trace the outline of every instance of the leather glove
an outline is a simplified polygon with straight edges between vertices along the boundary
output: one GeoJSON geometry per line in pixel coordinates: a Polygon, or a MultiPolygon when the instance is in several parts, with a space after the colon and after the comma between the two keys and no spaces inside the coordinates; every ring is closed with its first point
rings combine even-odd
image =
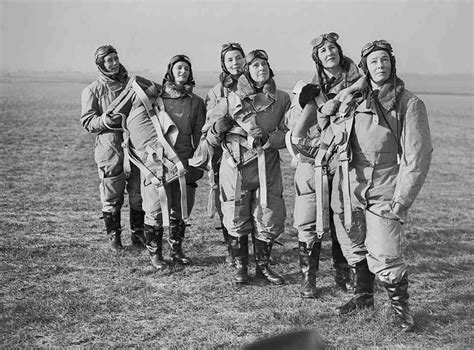
{"type": "Polygon", "coordinates": [[[321,111],[321,113],[325,116],[330,116],[335,115],[338,110],[341,103],[337,100],[335,99],[333,99],[328,101],[322,106],[321,111]]]}
{"type": "Polygon", "coordinates": [[[299,96],[299,103],[302,109],[303,108],[304,108],[306,104],[310,101],[315,99],[319,94],[320,92],[320,88],[318,85],[312,84],[306,84],[302,89],[299,96]]]}
{"type": "Polygon", "coordinates": [[[106,113],[104,116],[104,122],[108,128],[120,128],[122,125],[122,114],[110,114],[106,113]]]}
{"type": "Polygon", "coordinates": [[[214,130],[219,134],[224,133],[230,130],[233,126],[233,120],[229,117],[227,115],[216,120],[214,124],[214,130]]]}
{"type": "Polygon", "coordinates": [[[267,142],[269,135],[265,132],[263,130],[263,129],[257,126],[249,130],[248,134],[257,141],[255,142],[261,144],[259,145],[263,145],[267,142]]]}

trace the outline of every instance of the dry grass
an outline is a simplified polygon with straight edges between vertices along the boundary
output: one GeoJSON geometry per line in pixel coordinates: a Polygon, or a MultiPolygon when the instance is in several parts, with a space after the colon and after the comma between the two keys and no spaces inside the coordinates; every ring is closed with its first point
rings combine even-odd
{"type": "MultiPolygon", "coordinates": [[[[383,348],[472,348],[473,200],[472,118],[473,110],[472,97],[441,96],[433,95],[423,97],[428,106],[435,150],[432,169],[406,226],[408,242],[406,253],[411,275],[411,304],[419,328],[412,334],[401,334],[394,326],[389,312],[385,292],[377,287],[375,311],[340,319],[332,310],[348,297],[334,288],[328,241],[324,243],[319,280],[320,298],[313,300],[300,299],[295,230],[291,229],[293,204],[292,175],[287,154],[283,153],[285,192],[288,213],[286,234],[280,239],[284,246],[275,248],[276,269],[284,273],[288,282],[280,288],[253,280],[248,286],[239,288],[232,283],[232,271],[224,265],[225,252],[220,233],[213,228],[219,223],[205,216],[206,181],[201,181],[197,202],[184,247],[195,263],[186,269],[174,266],[166,273],[152,271],[145,252],[135,252],[129,249],[123,254],[110,254],[99,216],[98,180],[92,154],[94,136],[83,131],[79,124],[79,95],[84,83],[13,82],[0,84],[1,120],[2,127],[0,165],[1,178],[0,257],[1,280],[0,295],[0,347],[97,347],[183,349],[235,349],[258,338],[296,329],[317,329],[328,347],[383,348]]],[[[124,230],[125,244],[130,245],[128,231],[124,230]]],[[[128,229],[128,220],[124,214],[123,226],[128,229]]]]}

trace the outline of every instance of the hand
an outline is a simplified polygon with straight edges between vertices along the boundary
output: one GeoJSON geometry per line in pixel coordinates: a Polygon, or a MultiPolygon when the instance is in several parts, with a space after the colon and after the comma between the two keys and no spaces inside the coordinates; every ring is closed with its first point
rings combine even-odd
{"type": "Polygon", "coordinates": [[[216,120],[214,124],[214,129],[218,134],[224,133],[230,130],[233,126],[233,120],[229,117],[227,115],[216,120]]]}
{"type": "Polygon", "coordinates": [[[121,127],[122,123],[122,114],[107,114],[109,113],[105,114],[105,121],[108,127],[112,127],[116,128],[121,127]]]}
{"type": "Polygon", "coordinates": [[[335,99],[333,99],[328,101],[322,106],[321,111],[321,113],[325,116],[330,116],[335,115],[341,103],[337,100],[335,99]]]}
{"type": "Polygon", "coordinates": [[[303,108],[304,108],[306,104],[310,101],[315,99],[319,94],[320,92],[320,88],[318,85],[312,84],[306,84],[301,90],[299,97],[299,103],[302,109],[303,108]]]}
{"type": "Polygon", "coordinates": [[[257,126],[256,126],[249,130],[248,134],[257,141],[259,141],[260,145],[264,145],[267,141],[269,136],[268,135],[267,133],[263,131],[263,129],[257,126]]]}

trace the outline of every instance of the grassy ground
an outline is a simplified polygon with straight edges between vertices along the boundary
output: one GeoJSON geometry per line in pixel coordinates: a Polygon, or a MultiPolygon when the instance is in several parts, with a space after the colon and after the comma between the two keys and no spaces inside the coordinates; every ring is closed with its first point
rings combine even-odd
{"type": "Polygon", "coordinates": [[[149,266],[147,254],[131,250],[128,229],[128,206],[124,208],[124,238],[127,250],[122,254],[109,253],[103,224],[99,219],[98,179],[92,153],[94,137],[82,130],[79,124],[80,92],[84,85],[79,83],[31,82],[0,84],[1,120],[2,130],[0,140],[1,209],[0,224],[0,346],[18,348],[33,347],[97,347],[181,349],[235,349],[259,338],[297,329],[316,329],[329,347],[375,348],[472,349],[473,218],[472,97],[440,96],[422,96],[428,107],[435,151],[431,171],[406,225],[407,239],[406,256],[410,267],[412,309],[418,326],[416,333],[402,335],[394,326],[388,307],[386,293],[378,286],[376,292],[376,306],[373,311],[347,317],[337,317],[333,309],[349,297],[334,288],[329,243],[324,241],[319,279],[320,297],[314,300],[300,299],[295,230],[291,228],[293,203],[292,174],[287,153],[283,152],[285,192],[288,214],[285,234],[274,250],[276,269],[285,275],[287,282],[284,286],[276,287],[251,279],[250,285],[239,288],[232,283],[232,271],[224,265],[225,252],[220,233],[214,229],[218,222],[207,218],[205,211],[207,184],[202,180],[184,248],[195,262],[185,269],[174,265],[169,271],[158,273],[149,266]]]}

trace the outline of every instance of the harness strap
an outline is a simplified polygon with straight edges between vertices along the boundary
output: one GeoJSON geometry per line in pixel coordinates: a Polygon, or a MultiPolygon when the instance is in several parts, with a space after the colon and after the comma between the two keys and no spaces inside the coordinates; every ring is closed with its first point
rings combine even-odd
{"type": "Polygon", "coordinates": [[[215,182],[215,174],[214,170],[211,165],[211,167],[208,172],[208,175],[210,187],[208,198],[208,203],[207,210],[209,218],[213,218],[215,214],[216,208],[216,203],[215,198],[217,186],[215,182]]]}
{"type": "Polygon", "coordinates": [[[315,173],[314,176],[315,184],[316,206],[316,232],[319,240],[323,237],[323,235],[330,232],[329,201],[329,188],[327,168],[327,160],[330,155],[327,156],[330,145],[334,139],[334,134],[331,128],[328,128],[322,137],[321,143],[314,161],[314,169],[315,173]]]}
{"type": "Polygon", "coordinates": [[[350,189],[349,168],[349,163],[350,159],[349,154],[349,142],[353,124],[354,120],[353,116],[344,121],[345,130],[343,144],[339,146],[339,166],[341,170],[342,176],[342,184],[341,182],[343,197],[344,224],[346,231],[349,232],[351,228],[352,224],[352,216],[351,193],[350,189]]]}
{"type": "Polygon", "coordinates": [[[260,196],[260,203],[263,209],[267,207],[267,183],[266,168],[265,153],[261,146],[258,146],[257,149],[258,171],[259,178],[259,182],[260,190],[259,188],[260,196]]]}

